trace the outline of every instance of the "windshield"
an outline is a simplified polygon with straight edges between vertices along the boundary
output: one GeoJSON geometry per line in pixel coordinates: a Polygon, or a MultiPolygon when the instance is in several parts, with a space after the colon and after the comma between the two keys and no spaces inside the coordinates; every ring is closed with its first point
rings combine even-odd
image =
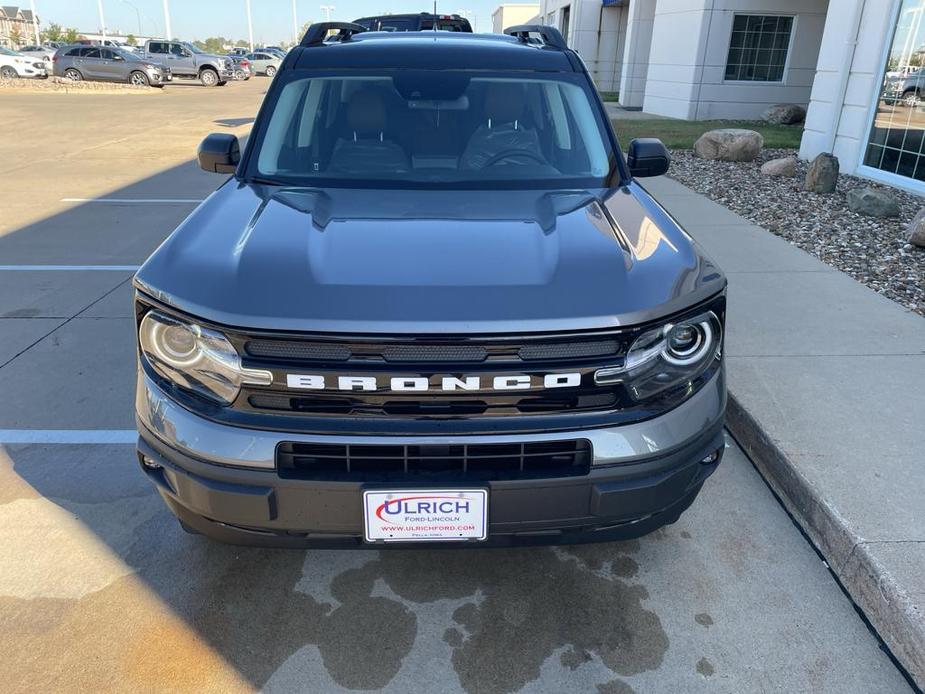
{"type": "Polygon", "coordinates": [[[194,45],[193,44],[184,42],[182,45],[193,53],[196,54],[206,54],[205,52],[194,45]]]}
{"type": "Polygon", "coordinates": [[[120,48],[116,49],[111,49],[115,53],[122,57],[128,61],[135,61],[139,62],[143,59],[132,51],[125,49],[120,48]]]}
{"type": "Polygon", "coordinates": [[[612,144],[585,80],[578,75],[559,73],[532,73],[530,77],[481,72],[401,70],[362,75],[356,73],[305,77],[297,73],[277,94],[270,118],[262,124],[249,163],[249,175],[278,182],[318,186],[387,187],[454,186],[495,188],[602,187],[614,160],[612,144]]]}
{"type": "Polygon", "coordinates": [[[16,52],[1,46],[0,47],[0,54],[10,56],[17,56],[20,54],[16,52]]]}

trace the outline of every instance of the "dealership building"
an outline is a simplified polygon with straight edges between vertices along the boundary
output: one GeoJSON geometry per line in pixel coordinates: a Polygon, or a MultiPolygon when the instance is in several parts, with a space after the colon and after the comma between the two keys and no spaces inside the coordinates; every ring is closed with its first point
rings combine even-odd
{"type": "Polygon", "coordinates": [[[925,62],[925,0],[541,0],[538,19],[561,30],[570,46],[578,50],[601,91],[617,91],[623,107],[686,120],[755,119],[772,103],[797,103],[808,109],[800,155],[808,159],[823,151],[837,155],[842,171],[925,193],[925,104],[919,105],[918,95],[925,99],[925,71],[918,72],[925,62]]]}

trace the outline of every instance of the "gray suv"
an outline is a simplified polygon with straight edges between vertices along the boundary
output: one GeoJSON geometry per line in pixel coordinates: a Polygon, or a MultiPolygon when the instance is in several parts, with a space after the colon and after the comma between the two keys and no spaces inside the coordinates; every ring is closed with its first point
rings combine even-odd
{"type": "Polygon", "coordinates": [[[231,133],[211,134],[197,153],[202,169],[229,176],[143,264],[134,279],[138,369],[136,408],[139,465],[186,530],[231,542],[288,546],[319,544],[356,547],[572,542],[637,537],[677,520],[721,462],[726,396],[723,351],[726,281],[723,273],[639,182],[667,172],[670,155],[658,139],[632,140],[625,159],[585,65],[551,26],[512,26],[504,36],[458,32],[369,32],[354,24],[320,23],[290,52],[270,86],[243,153],[231,133]]]}
{"type": "Polygon", "coordinates": [[[163,63],[169,67],[174,78],[189,79],[198,79],[205,87],[222,86],[234,78],[234,63],[230,58],[207,53],[188,42],[160,40],[150,40],[146,42],[143,54],[145,58],[163,63]]]}
{"type": "Polygon", "coordinates": [[[86,80],[125,82],[140,86],[152,86],[161,87],[171,79],[170,70],[161,64],[143,58],[133,52],[117,48],[81,45],[62,48],[57,51],[52,62],[54,75],[75,81],[86,80]]]}

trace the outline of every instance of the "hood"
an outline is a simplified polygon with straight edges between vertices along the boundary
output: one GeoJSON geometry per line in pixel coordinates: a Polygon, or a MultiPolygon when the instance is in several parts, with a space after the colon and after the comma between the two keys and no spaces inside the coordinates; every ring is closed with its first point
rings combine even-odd
{"type": "Polygon", "coordinates": [[[324,190],[248,185],[231,179],[194,211],[137,272],[135,285],[156,299],[208,321],[239,328],[322,332],[439,334],[537,332],[609,328],[641,323],[674,313],[718,293],[726,284],[721,272],[648,194],[634,182],[617,190],[556,192],[516,191],[324,190]]]}

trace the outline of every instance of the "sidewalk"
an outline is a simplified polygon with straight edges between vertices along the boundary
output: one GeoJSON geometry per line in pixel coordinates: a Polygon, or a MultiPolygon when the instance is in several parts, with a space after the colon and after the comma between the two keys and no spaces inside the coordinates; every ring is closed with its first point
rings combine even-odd
{"type": "Polygon", "coordinates": [[[906,310],[784,241],[671,179],[662,177],[640,181],[722,267],[729,279],[726,350],[730,397],[727,419],[730,430],[818,548],[865,615],[920,687],[925,687],[925,319],[906,310]]]}

